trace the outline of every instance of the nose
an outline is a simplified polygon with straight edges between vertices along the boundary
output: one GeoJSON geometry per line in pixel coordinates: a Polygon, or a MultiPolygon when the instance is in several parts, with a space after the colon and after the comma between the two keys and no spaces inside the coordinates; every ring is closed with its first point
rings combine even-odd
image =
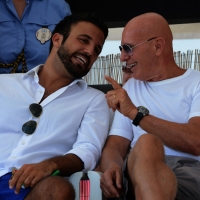
{"type": "Polygon", "coordinates": [[[132,56],[130,55],[123,50],[122,49],[120,56],[120,58],[121,62],[126,61],[132,56]]]}
{"type": "MultiPolygon", "coordinates": [[[[96,55],[97,53],[96,54],[96,49],[95,45],[90,44],[92,45],[87,45],[85,48],[84,52],[89,56],[96,55]]],[[[97,54],[97,56],[98,56],[98,55],[97,54]]]]}

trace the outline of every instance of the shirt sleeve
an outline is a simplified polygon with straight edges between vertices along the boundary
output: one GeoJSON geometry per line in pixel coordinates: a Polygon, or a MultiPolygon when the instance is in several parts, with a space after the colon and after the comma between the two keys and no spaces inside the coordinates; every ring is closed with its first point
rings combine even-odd
{"type": "Polygon", "coordinates": [[[71,153],[77,155],[84,163],[84,167],[85,167],[84,171],[93,170],[97,164],[101,155],[102,149],[104,145],[107,138],[108,134],[110,115],[109,109],[105,99],[105,97],[103,93],[99,93],[90,103],[83,117],[80,127],[78,131],[78,136],[76,141],[72,149],[67,154],[71,153]]]}
{"type": "Polygon", "coordinates": [[[200,114],[200,85],[197,86],[199,87],[197,87],[195,92],[193,98],[191,105],[190,113],[189,115],[189,119],[193,117],[198,116],[199,118],[200,114]]]}
{"type": "Polygon", "coordinates": [[[110,132],[109,131],[109,135],[115,135],[123,137],[131,141],[132,141],[133,137],[133,132],[131,120],[127,117],[126,117],[119,112],[117,111],[115,111],[115,113],[113,121],[110,132]]]}

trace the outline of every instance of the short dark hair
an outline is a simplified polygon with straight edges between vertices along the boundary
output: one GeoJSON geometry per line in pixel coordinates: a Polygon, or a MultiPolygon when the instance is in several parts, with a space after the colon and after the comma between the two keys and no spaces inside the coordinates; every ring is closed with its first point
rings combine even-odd
{"type": "MultiPolygon", "coordinates": [[[[62,43],[64,43],[68,37],[70,33],[71,29],[72,26],[75,25],[79,22],[86,21],[84,22],[89,22],[95,25],[100,29],[101,29],[104,34],[104,39],[106,39],[108,35],[108,28],[107,26],[102,20],[96,13],[78,13],[76,14],[72,14],[67,16],[57,24],[52,34],[53,35],[56,33],[63,35],[63,39],[62,43]]],[[[52,39],[50,43],[50,48],[49,50],[51,51],[53,44],[52,39]]]]}

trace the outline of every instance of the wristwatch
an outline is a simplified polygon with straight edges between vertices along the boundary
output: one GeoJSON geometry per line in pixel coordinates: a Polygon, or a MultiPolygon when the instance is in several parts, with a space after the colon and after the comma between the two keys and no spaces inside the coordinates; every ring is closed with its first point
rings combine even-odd
{"type": "Polygon", "coordinates": [[[135,118],[132,122],[133,125],[138,126],[140,121],[141,121],[143,117],[149,114],[149,110],[143,106],[138,106],[140,107],[137,107],[138,112],[135,118]]]}

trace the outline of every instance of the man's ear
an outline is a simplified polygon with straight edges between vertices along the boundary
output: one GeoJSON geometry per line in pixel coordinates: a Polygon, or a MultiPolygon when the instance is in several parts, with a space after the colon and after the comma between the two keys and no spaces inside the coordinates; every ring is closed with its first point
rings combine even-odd
{"type": "Polygon", "coordinates": [[[61,34],[57,33],[55,33],[52,37],[53,48],[54,47],[58,48],[62,45],[63,37],[61,34]]]}
{"type": "Polygon", "coordinates": [[[162,52],[164,48],[165,44],[165,42],[164,38],[160,37],[159,37],[155,39],[155,47],[156,55],[160,55],[162,52]]]}

